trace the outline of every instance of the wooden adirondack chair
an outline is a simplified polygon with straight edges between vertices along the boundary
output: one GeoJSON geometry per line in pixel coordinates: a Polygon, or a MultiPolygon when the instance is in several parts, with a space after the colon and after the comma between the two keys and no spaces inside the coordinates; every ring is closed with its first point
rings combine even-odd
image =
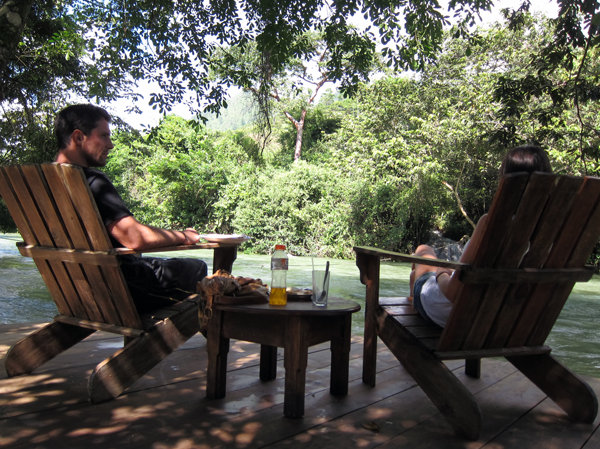
{"type": "Polygon", "coordinates": [[[598,406],[595,394],[585,382],[550,355],[551,349],[544,344],[575,283],[590,280],[593,270],[584,265],[600,235],[600,179],[567,177],[541,173],[513,173],[502,178],[489,212],[487,228],[473,264],[427,259],[365,247],[354,247],[362,283],[366,285],[366,308],[363,382],[375,386],[376,341],[379,336],[454,428],[469,438],[476,439],[480,432],[482,420],[481,412],[473,396],[441,361],[453,359],[466,359],[466,374],[479,378],[480,358],[503,356],[516,367],[575,420],[592,424],[597,414],[598,406]],[[457,269],[464,286],[460,295],[456,300],[445,329],[428,324],[415,310],[406,298],[379,298],[380,257],[457,269]]]}
{"type": "MultiPolygon", "coordinates": [[[[29,373],[88,336],[98,330],[124,335],[124,347],[96,367],[89,380],[88,388],[91,401],[95,403],[114,398],[196,333],[199,329],[198,312],[199,295],[194,295],[175,305],[142,315],[138,314],[120,268],[119,255],[136,253],[126,248],[113,248],[82,170],[77,166],[56,164],[0,167],[0,192],[24,240],[17,244],[21,255],[33,258],[55,302],[59,312],[54,321],[15,344],[6,355],[5,366],[9,376],[29,373]]],[[[214,248],[213,271],[222,268],[230,271],[237,254],[237,245],[208,244],[162,248],[153,251],[168,251],[201,248],[214,248]]]]}

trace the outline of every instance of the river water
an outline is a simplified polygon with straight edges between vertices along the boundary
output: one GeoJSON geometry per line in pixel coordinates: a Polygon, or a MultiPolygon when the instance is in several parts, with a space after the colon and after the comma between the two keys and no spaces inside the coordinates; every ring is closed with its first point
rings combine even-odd
{"type": "MultiPolygon", "coordinates": [[[[546,343],[553,349],[552,353],[570,368],[578,373],[600,378],[600,333],[597,326],[600,321],[600,276],[595,274],[590,282],[577,284],[546,343]]],[[[15,246],[16,242],[22,240],[18,234],[0,234],[0,324],[50,321],[57,311],[36,267],[31,259],[20,256],[15,246]]],[[[364,299],[365,287],[359,282],[359,272],[353,260],[330,260],[331,268],[330,295],[353,300],[361,304],[363,310],[353,316],[353,334],[362,335],[364,322],[364,299]]],[[[404,263],[382,262],[380,296],[407,296],[409,292],[408,278],[411,265],[404,263]]],[[[234,274],[263,279],[266,283],[270,283],[270,256],[240,254],[234,265],[234,274]]],[[[312,258],[290,256],[288,278],[288,286],[311,287],[312,258]]],[[[200,257],[209,264],[209,272],[212,265],[212,249],[169,253],[169,257],[200,257]]],[[[324,268],[325,259],[315,259],[315,264],[324,268]]]]}

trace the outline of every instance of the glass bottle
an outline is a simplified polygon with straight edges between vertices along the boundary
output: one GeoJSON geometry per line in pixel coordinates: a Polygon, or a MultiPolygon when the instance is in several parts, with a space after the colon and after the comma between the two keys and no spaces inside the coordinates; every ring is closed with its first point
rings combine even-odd
{"type": "Polygon", "coordinates": [[[271,290],[269,300],[270,305],[287,305],[286,281],[288,266],[288,258],[285,245],[276,245],[271,260],[272,279],[271,286],[271,290]]]}

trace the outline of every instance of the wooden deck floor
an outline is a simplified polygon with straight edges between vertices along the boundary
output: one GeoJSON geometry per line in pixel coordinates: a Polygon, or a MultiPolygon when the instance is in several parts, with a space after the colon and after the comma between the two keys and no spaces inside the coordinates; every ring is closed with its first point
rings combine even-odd
{"type": "MultiPolygon", "coordinates": [[[[379,351],[377,386],[372,389],[361,382],[362,340],[354,337],[351,357],[349,395],[343,398],[332,397],[328,392],[330,354],[328,344],[312,347],[309,355],[306,392],[306,413],[303,419],[291,420],[283,417],[283,362],[279,363],[277,380],[262,383],[258,378],[258,345],[233,341],[229,357],[227,397],[221,400],[205,399],[206,369],[205,339],[198,334],[116,400],[94,406],[87,399],[87,377],[96,364],[122,346],[122,339],[109,334],[97,333],[41,368],[31,375],[8,379],[2,363],[0,370],[0,446],[19,448],[132,448],[177,449],[200,448],[253,448],[262,447],[285,448],[372,448],[486,448],[595,449],[600,447],[599,418],[592,426],[574,423],[550,400],[509,364],[498,360],[483,360],[481,380],[468,379],[462,374],[461,361],[448,364],[476,396],[485,417],[481,437],[477,442],[467,441],[456,435],[412,379],[382,344],[379,351]]],[[[0,325],[0,356],[4,356],[11,344],[35,329],[37,325],[0,325]]],[[[599,396],[600,379],[586,378],[599,396]]]]}

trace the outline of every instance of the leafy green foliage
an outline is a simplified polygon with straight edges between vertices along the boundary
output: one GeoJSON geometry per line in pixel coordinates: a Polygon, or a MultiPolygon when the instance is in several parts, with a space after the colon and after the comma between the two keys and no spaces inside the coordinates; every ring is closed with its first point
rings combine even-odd
{"type": "Polygon", "coordinates": [[[356,245],[374,246],[398,251],[411,252],[416,248],[417,242],[426,242],[434,223],[437,197],[433,195],[436,191],[435,187],[430,184],[430,180],[424,179],[418,181],[413,187],[404,187],[388,182],[376,182],[372,184],[364,184],[361,190],[353,202],[353,208],[351,218],[351,226],[352,234],[356,236],[356,245]]]}
{"type": "MultiPolygon", "coordinates": [[[[364,65],[371,59],[376,48],[381,49],[382,61],[396,70],[423,70],[436,60],[443,47],[444,31],[449,25],[449,15],[453,15],[455,37],[473,39],[470,28],[475,22],[479,13],[491,9],[491,0],[450,1],[444,8],[432,0],[373,2],[298,0],[284,2],[245,0],[234,2],[203,2],[159,0],[110,0],[102,2],[47,0],[41,2],[2,0],[2,5],[21,8],[25,26],[9,26],[5,7],[0,16],[0,93],[2,107],[13,107],[30,115],[35,114],[50,102],[64,106],[73,94],[99,102],[123,98],[136,99],[135,82],[143,80],[157,87],[150,99],[152,106],[165,113],[176,104],[187,103],[194,112],[208,114],[226,106],[226,89],[233,84],[245,85],[255,80],[263,93],[274,76],[282,75],[312,54],[315,48],[308,34],[317,33],[330,54],[320,63],[329,80],[338,80],[343,94],[355,94],[360,82],[369,80],[364,65]],[[267,69],[259,79],[245,67],[215,82],[208,67],[216,47],[249,47],[253,42],[267,69]],[[358,13],[373,24],[360,32],[349,24],[358,13]],[[59,101],[54,100],[53,92],[66,95],[59,101]]],[[[580,60],[595,61],[598,44],[598,3],[579,0],[560,1],[560,15],[552,31],[552,37],[532,61],[537,73],[524,80],[509,78],[497,92],[507,111],[506,136],[511,139],[512,121],[524,107],[523,101],[540,89],[562,108],[574,101],[576,108],[598,96],[598,83],[573,72],[580,60]],[[561,84],[552,74],[569,70],[572,83],[561,84]],[[585,58],[577,54],[582,48],[588,54],[585,58]]],[[[581,158],[599,153],[590,121],[579,118],[581,158]]],[[[526,25],[525,12],[530,2],[525,1],[524,6],[511,13],[513,27],[526,25]]],[[[541,120],[556,121],[551,108],[546,108],[537,115],[541,120]]],[[[470,58],[472,47],[466,46],[465,55],[470,58]]]]}
{"type": "MultiPolygon", "coordinates": [[[[570,153],[576,153],[580,160],[582,173],[597,174],[597,164],[600,147],[599,121],[596,107],[600,94],[600,67],[598,63],[600,54],[600,3],[579,0],[559,2],[559,16],[545,27],[545,39],[535,42],[536,51],[527,53],[528,72],[519,76],[508,73],[499,78],[495,91],[495,99],[502,104],[500,117],[504,124],[500,137],[506,140],[514,138],[516,122],[527,119],[539,122],[535,137],[539,141],[553,139],[556,143],[565,140],[569,141],[578,133],[577,145],[570,147],[570,153]],[[591,160],[593,165],[587,166],[591,160]]],[[[510,28],[517,31],[531,28],[533,19],[526,13],[527,7],[522,7],[520,11],[508,15],[510,28]]]]}
{"type": "MultiPolygon", "coordinates": [[[[293,164],[289,153],[272,146],[262,155],[250,135],[242,132],[220,135],[207,133],[204,129],[172,118],[164,122],[147,140],[157,147],[144,150],[153,162],[130,164],[145,171],[142,191],[150,192],[154,202],[133,198],[150,211],[161,212],[142,216],[156,224],[185,225],[177,216],[191,217],[187,221],[207,230],[244,233],[254,238],[244,246],[246,251],[267,252],[277,243],[284,242],[294,254],[314,254],[339,257],[351,257],[350,249],[356,244],[376,246],[401,251],[412,251],[418,244],[428,242],[430,230],[437,229],[456,241],[473,231],[457,204],[455,194],[461,199],[464,211],[474,223],[488,209],[497,184],[497,171],[508,146],[497,134],[504,128],[501,106],[494,98],[494,86],[502,76],[526,76],[529,71],[528,59],[551,35],[548,20],[529,18],[529,28],[512,30],[500,25],[478,31],[477,38],[469,42],[454,38],[452,32],[447,36],[437,65],[428,67],[419,77],[387,77],[360,87],[355,98],[342,101],[334,97],[327,97],[306,115],[306,162],[293,164]],[[197,208],[179,205],[193,197],[193,190],[184,190],[184,185],[205,186],[203,208],[197,208]],[[201,172],[199,158],[212,160],[210,179],[201,172]],[[219,138],[233,146],[223,154],[217,151],[219,138]],[[209,158],[218,152],[220,159],[209,158]],[[238,161],[231,162],[232,153],[238,161]]],[[[533,141],[546,146],[556,171],[577,174],[582,170],[580,158],[568,151],[579,136],[568,128],[573,122],[572,111],[565,111],[553,125],[555,133],[548,132],[550,126],[535,119],[535,108],[544,106],[532,101],[531,109],[522,113],[523,120],[515,123],[511,145],[533,141]]],[[[293,139],[293,129],[280,126],[275,129],[285,148],[293,139]]],[[[590,112],[599,106],[590,102],[590,112]]]]}
{"type": "MultiPolygon", "coordinates": [[[[48,61],[52,69],[46,72],[40,71],[40,76],[63,76],[54,72],[54,62],[64,69],[67,63],[75,65],[68,70],[83,82],[84,91],[90,96],[102,100],[131,95],[130,83],[143,79],[159,86],[149,102],[161,111],[168,111],[174,105],[186,100],[196,111],[215,112],[225,104],[225,88],[229,82],[212,84],[208,69],[209,56],[215,44],[230,46],[244,45],[255,40],[260,54],[268,54],[274,73],[281,73],[291,58],[303,58],[308,51],[299,37],[310,31],[323,33],[327,46],[333,50],[327,70],[342,82],[342,90],[350,92],[356,89],[360,76],[360,61],[368,57],[377,42],[383,43],[389,63],[397,68],[421,68],[434,57],[442,38],[442,27],[448,23],[437,2],[428,0],[412,2],[396,1],[387,3],[342,1],[331,3],[318,0],[297,0],[285,2],[246,0],[235,2],[205,2],[158,0],[112,0],[101,2],[47,0],[43,2],[22,2],[31,5],[31,13],[23,15],[29,30],[11,29],[10,40],[0,42],[0,53],[18,57],[20,50],[15,51],[15,42],[28,45],[32,37],[48,43],[40,52],[48,61]],[[379,33],[379,37],[368,30],[354,33],[348,23],[351,17],[359,12],[372,20],[379,33]],[[40,28],[41,34],[36,36],[34,28],[44,13],[51,19],[47,24],[60,26],[40,28]],[[354,65],[359,69],[353,73],[343,69],[348,51],[354,52],[354,65]],[[79,64],[86,65],[81,53],[84,48],[94,63],[78,74],[73,69],[79,64]]],[[[457,20],[466,26],[478,11],[489,9],[491,2],[487,0],[466,0],[449,4],[449,10],[456,11],[457,20]]],[[[43,88],[42,83],[30,87],[31,93],[43,88]]],[[[14,4],[14,0],[3,0],[2,5],[14,4]]]]}
{"type": "Polygon", "coordinates": [[[117,134],[114,149],[109,158],[106,170],[135,215],[141,222],[161,227],[174,228],[195,227],[202,230],[207,230],[213,218],[213,206],[219,196],[220,189],[228,183],[233,167],[250,162],[250,158],[244,149],[233,139],[212,134],[195,122],[190,122],[174,116],[167,116],[151,135],[133,137],[127,134],[117,134]]]}
{"type": "MultiPolygon", "coordinates": [[[[175,228],[193,226],[203,231],[247,233],[254,238],[244,246],[245,251],[269,252],[275,243],[285,243],[293,253],[352,258],[351,247],[357,243],[408,252],[429,239],[429,231],[437,229],[456,241],[473,230],[463,213],[475,222],[488,209],[497,184],[497,170],[508,147],[529,142],[546,147],[556,172],[578,175],[599,172],[600,109],[593,86],[599,78],[598,50],[590,44],[584,65],[584,49],[573,49],[573,68],[577,68],[579,83],[574,83],[569,66],[543,73],[551,84],[543,84],[531,62],[556,37],[553,21],[521,14],[522,28],[497,25],[476,32],[465,42],[460,27],[450,30],[439,44],[438,60],[416,76],[389,76],[369,84],[359,84],[354,98],[326,95],[317,106],[306,110],[303,161],[294,164],[289,148],[294,140],[294,127],[283,119],[275,121],[273,145],[261,147],[248,127],[226,132],[211,132],[197,122],[169,116],[146,136],[122,127],[115,134],[116,145],[106,169],[141,222],[175,228]],[[498,97],[498,85],[518,88],[521,81],[537,92],[523,92],[514,105],[517,115],[507,117],[504,99],[498,97]],[[562,82],[566,86],[588,86],[585,91],[579,90],[578,108],[572,101],[573,91],[562,91],[551,88],[562,82]],[[458,207],[456,195],[461,199],[463,210],[458,207]]],[[[27,152],[36,145],[51,149],[49,113],[24,115],[13,129],[16,133],[32,132],[29,146],[19,147],[18,142],[6,140],[13,150],[0,154],[6,160],[36,161],[40,157],[27,152]]],[[[301,94],[287,99],[290,112],[298,114],[307,103],[301,94]]],[[[305,43],[296,46],[294,51],[310,47],[305,43]]],[[[289,43],[302,36],[289,34],[289,43]]],[[[54,106],[46,101],[48,112],[54,106]]],[[[9,229],[1,222],[0,229],[9,229]]]]}
{"type": "Polygon", "coordinates": [[[256,112],[262,133],[270,132],[273,109],[278,108],[292,125],[294,130],[294,136],[282,139],[288,148],[294,148],[294,161],[300,160],[305,133],[306,116],[311,109],[320,89],[327,83],[339,83],[341,91],[347,94],[355,94],[360,81],[368,80],[369,75],[375,66],[375,46],[368,36],[361,35],[354,27],[344,27],[340,29],[330,29],[325,33],[306,32],[290,38],[287,53],[278,54],[274,63],[272,54],[267,50],[262,50],[256,41],[245,42],[235,46],[217,48],[213,55],[211,67],[217,79],[223,82],[231,83],[251,93],[257,105],[256,112]]]}
{"type": "Polygon", "coordinates": [[[351,197],[357,187],[356,183],[347,178],[340,177],[340,173],[300,161],[287,169],[272,169],[258,172],[253,176],[242,181],[240,185],[229,185],[223,192],[221,202],[217,206],[223,215],[235,211],[229,217],[229,228],[248,235],[254,238],[245,245],[249,251],[267,253],[278,243],[284,243],[293,255],[326,255],[336,257],[348,257],[352,254],[348,243],[352,241],[348,224],[348,218],[351,211],[351,197]]]}
{"type": "Polygon", "coordinates": [[[52,102],[38,105],[38,112],[12,110],[6,111],[0,120],[0,165],[10,165],[20,163],[24,164],[46,162],[54,159],[57,145],[52,130],[55,113],[52,102]]]}
{"type": "MultiPolygon", "coordinates": [[[[520,119],[511,122],[511,139],[498,138],[505,130],[501,106],[494,98],[494,87],[499,79],[526,76],[529,71],[528,57],[536,52],[552,36],[549,21],[529,17],[528,29],[511,30],[499,25],[478,32],[476,39],[468,42],[448,36],[437,64],[428,67],[419,78],[385,78],[361,89],[356,98],[357,109],[343,119],[341,128],[325,142],[332,152],[328,163],[340,169],[344,168],[359,177],[371,179],[374,187],[383,182],[388,186],[398,186],[395,197],[423,207],[410,209],[413,215],[403,220],[395,219],[397,223],[412,223],[415,227],[411,231],[396,229],[397,236],[405,231],[403,245],[425,243],[427,236],[419,231],[422,223],[440,229],[449,237],[457,240],[473,231],[455,202],[454,193],[458,193],[466,214],[475,222],[487,210],[496,187],[497,170],[507,148],[532,141],[547,147],[557,172],[580,174],[584,171],[581,161],[571,150],[578,136],[573,110],[563,110],[552,123],[544,123],[537,118],[539,109],[549,106],[533,100],[520,119]]],[[[387,208],[382,208],[372,219],[374,230],[386,228],[378,220],[385,220],[387,208]]],[[[591,123],[597,123],[598,103],[590,103],[586,112],[591,123]]],[[[390,188],[379,190],[374,188],[370,196],[384,199],[390,188]]],[[[598,165],[590,156],[587,161],[588,171],[598,165]]],[[[361,215],[361,220],[370,220],[369,216],[361,215]]],[[[384,236],[373,238],[382,242],[384,236]]]]}
{"type": "MultiPolygon", "coordinates": [[[[336,133],[340,127],[345,112],[342,105],[344,103],[340,101],[334,105],[324,105],[321,103],[310,109],[306,115],[304,128],[303,145],[303,155],[304,159],[310,162],[323,161],[327,159],[328,155],[328,148],[324,145],[319,145],[326,137],[336,133]]],[[[290,154],[286,149],[294,148],[297,136],[297,130],[291,123],[287,122],[285,126],[279,132],[279,142],[285,153],[290,154]]],[[[297,111],[292,111],[292,114],[297,115],[297,111]]]]}
{"type": "Polygon", "coordinates": [[[252,126],[255,115],[255,108],[250,94],[242,92],[233,96],[227,103],[227,107],[220,110],[218,114],[214,113],[206,114],[207,120],[205,124],[210,129],[217,131],[224,131],[237,130],[244,127],[252,126]]]}
{"type": "Polygon", "coordinates": [[[63,88],[72,89],[80,86],[84,64],[80,60],[84,47],[84,40],[78,35],[79,31],[76,24],[71,17],[60,12],[59,8],[63,6],[61,1],[46,0],[32,3],[28,11],[26,7],[28,2],[22,2],[19,20],[14,19],[20,13],[7,14],[6,10],[10,8],[10,1],[2,2],[5,7],[0,15],[3,32],[0,41],[0,67],[2,76],[0,82],[0,103],[7,104],[16,101],[36,104],[35,97],[42,93],[47,96],[48,90],[59,85],[63,88]],[[20,27],[12,28],[13,23],[21,23],[20,27]]]}
{"type": "Polygon", "coordinates": [[[17,232],[17,228],[6,206],[4,200],[0,199],[0,232],[7,233],[17,232]]]}
{"type": "MultiPolygon", "coordinates": [[[[8,45],[11,28],[5,14],[8,7],[3,9],[0,16],[0,106],[2,113],[0,117],[0,165],[46,161],[53,157],[56,147],[52,134],[52,124],[56,110],[66,103],[66,91],[84,91],[82,83],[86,64],[81,61],[84,51],[84,43],[77,33],[77,26],[71,17],[63,15],[58,8],[63,3],[49,0],[32,3],[14,47],[8,45]]],[[[21,7],[27,3],[22,1],[21,7]]]]}

